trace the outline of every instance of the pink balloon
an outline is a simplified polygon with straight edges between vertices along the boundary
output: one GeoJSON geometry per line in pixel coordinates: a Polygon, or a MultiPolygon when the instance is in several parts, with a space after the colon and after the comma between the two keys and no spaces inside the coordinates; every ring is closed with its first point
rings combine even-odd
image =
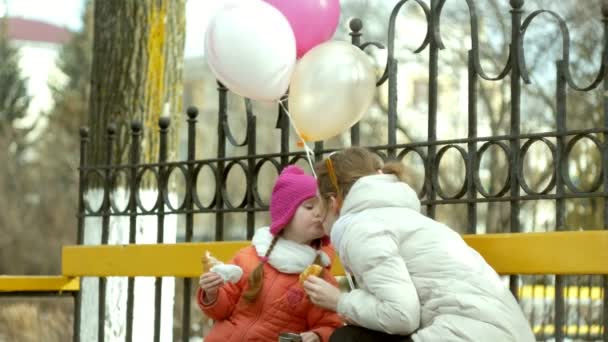
{"type": "Polygon", "coordinates": [[[314,47],[332,38],[336,30],[339,21],[340,13],[340,4],[339,0],[264,0],[276,8],[286,17],[290,24],[294,33],[296,39],[297,53],[298,58],[302,57],[305,53],[314,47]]]}

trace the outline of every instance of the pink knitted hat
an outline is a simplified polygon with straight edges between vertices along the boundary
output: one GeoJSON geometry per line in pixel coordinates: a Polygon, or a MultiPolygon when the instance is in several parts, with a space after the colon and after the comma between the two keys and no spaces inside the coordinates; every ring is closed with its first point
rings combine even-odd
{"type": "Polygon", "coordinates": [[[299,167],[294,165],[290,165],[283,170],[276,181],[272,191],[270,202],[270,208],[271,222],[270,231],[273,235],[277,235],[291,220],[301,203],[317,195],[317,183],[315,178],[307,174],[299,167]]]}

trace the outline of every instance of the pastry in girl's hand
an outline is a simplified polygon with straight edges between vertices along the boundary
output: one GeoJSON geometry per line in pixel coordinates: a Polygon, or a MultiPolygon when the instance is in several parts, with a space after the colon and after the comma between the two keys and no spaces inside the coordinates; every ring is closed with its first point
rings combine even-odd
{"type": "Polygon", "coordinates": [[[212,267],[223,264],[219,261],[219,260],[212,256],[209,251],[206,251],[202,259],[203,273],[206,273],[210,271],[212,267]]]}
{"type": "Polygon", "coordinates": [[[224,283],[228,282],[235,283],[239,281],[243,273],[242,269],[238,266],[223,263],[216,258],[211,255],[207,250],[202,258],[203,269],[203,273],[212,272],[216,273],[222,277],[224,283]]]}
{"type": "Polygon", "coordinates": [[[240,280],[243,273],[243,270],[238,266],[230,264],[221,264],[211,267],[210,271],[219,274],[226,284],[226,282],[236,283],[240,280]]]}
{"type": "Polygon", "coordinates": [[[299,279],[300,284],[302,285],[309,276],[319,276],[321,273],[323,269],[320,265],[315,264],[311,264],[300,274],[299,279]]]}

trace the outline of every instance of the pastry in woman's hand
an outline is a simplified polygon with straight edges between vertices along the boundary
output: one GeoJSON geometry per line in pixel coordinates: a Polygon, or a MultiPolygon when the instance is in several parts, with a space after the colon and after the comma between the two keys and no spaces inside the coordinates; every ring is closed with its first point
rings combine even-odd
{"type": "Polygon", "coordinates": [[[300,284],[302,285],[309,276],[319,276],[321,273],[323,269],[320,265],[315,264],[311,264],[300,274],[299,279],[300,284]]]}

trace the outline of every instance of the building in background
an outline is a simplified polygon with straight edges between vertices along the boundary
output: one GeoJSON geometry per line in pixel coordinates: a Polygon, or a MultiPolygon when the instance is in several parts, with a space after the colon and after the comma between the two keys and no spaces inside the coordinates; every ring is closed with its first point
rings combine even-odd
{"type": "Polygon", "coordinates": [[[53,106],[53,100],[51,90],[51,85],[60,85],[65,81],[65,77],[59,68],[57,62],[62,45],[68,42],[73,34],[68,29],[40,21],[14,17],[6,17],[8,39],[19,51],[19,64],[23,77],[27,79],[27,89],[31,99],[28,114],[19,124],[26,126],[31,125],[33,121],[39,118],[41,113],[49,111],[53,106]]]}

